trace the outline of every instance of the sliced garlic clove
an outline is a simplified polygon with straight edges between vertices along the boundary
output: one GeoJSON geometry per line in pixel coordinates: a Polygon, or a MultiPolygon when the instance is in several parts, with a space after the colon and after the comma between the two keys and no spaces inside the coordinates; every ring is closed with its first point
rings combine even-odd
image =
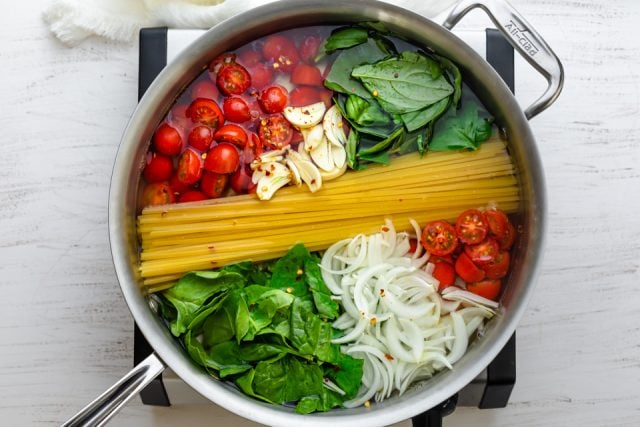
{"type": "Polygon", "coordinates": [[[345,148],[341,145],[335,145],[331,144],[330,146],[331,156],[333,160],[335,166],[339,169],[343,167],[346,163],[346,157],[347,157],[345,148]]]}
{"type": "Polygon", "coordinates": [[[302,184],[302,180],[298,169],[294,162],[293,162],[291,158],[287,158],[286,160],[285,158],[285,165],[287,166],[291,173],[291,181],[299,188],[302,184]]]}
{"type": "Polygon", "coordinates": [[[261,200],[269,200],[277,190],[290,182],[292,175],[289,169],[284,164],[274,162],[263,166],[262,175],[257,182],[256,193],[261,200]]]}
{"type": "Polygon", "coordinates": [[[346,172],[347,168],[347,164],[345,161],[344,164],[340,167],[335,167],[331,171],[325,172],[327,171],[320,171],[323,181],[328,181],[332,180],[341,176],[346,172]]]}
{"type": "Polygon", "coordinates": [[[320,144],[310,151],[309,153],[314,163],[321,169],[326,171],[330,171],[335,167],[334,162],[330,150],[330,145],[327,139],[323,137],[321,144],[320,144]]]}
{"type": "Polygon", "coordinates": [[[323,126],[319,125],[316,125],[307,132],[303,133],[304,141],[304,145],[305,149],[309,152],[313,150],[323,142],[324,137],[324,133],[323,126]]]}
{"type": "Polygon", "coordinates": [[[283,111],[285,118],[294,126],[301,129],[314,126],[320,123],[323,119],[326,109],[324,102],[318,102],[313,104],[301,107],[286,107],[283,111]]]}
{"type": "Polygon", "coordinates": [[[343,119],[341,113],[335,104],[324,114],[323,127],[326,136],[332,145],[345,145],[347,141],[347,138],[343,128],[343,119]]]}
{"type": "Polygon", "coordinates": [[[302,155],[293,151],[289,153],[289,158],[296,168],[303,182],[307,185],[311,192],[316,192],[321,188],[322,182],[322,176],[318,168],[309,160],[304,159],[302,155]]]}
{"type": "Polygon", "coordinates": [[[304,160],[311,161],[311,159],[304,143],[305,142],[303,142],[298,145],[298,149],[297,152],[292,152],[299,156],[301,156],[304,160]]]}

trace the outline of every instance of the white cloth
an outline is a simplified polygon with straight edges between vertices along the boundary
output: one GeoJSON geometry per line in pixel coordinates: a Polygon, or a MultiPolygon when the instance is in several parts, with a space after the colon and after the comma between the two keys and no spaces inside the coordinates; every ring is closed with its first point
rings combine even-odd
{"type": "MultiPolygon", "coordinates": [[[[125,42],[133,40],[141,27],[164,26],[171,28],[193,28],[202,29],[209,28],[222,21],[241,12],[276,0],[52,0],[43,13],[43,17],[56,37],[69,46],[74,46],[91,36],[97,36],[116,41],[125,42]]],[[[385,0],[428,17],[434,17],[453,4],[456,0],[385,0]]]]}

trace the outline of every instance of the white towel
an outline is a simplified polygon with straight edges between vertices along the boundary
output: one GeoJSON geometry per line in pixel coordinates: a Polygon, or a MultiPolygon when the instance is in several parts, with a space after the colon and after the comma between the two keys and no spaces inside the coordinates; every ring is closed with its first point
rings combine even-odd
{"type": "MultiPolygon", "coordinates": [[[[69,46],[74,46],[91,36],[97,36],[116,41],[125,42],[133,40],[140,27],[165,26],[172,28],[195,28],[200,29],[209,28],[222,21],[241,12],[276,0],[52,0],[44,12],[43,17],[55,36],[69,46]]],[[[387,2],[396,4],[428,17],[433,18],[453,4],[456,0],[386,0],[387,2]]]]}

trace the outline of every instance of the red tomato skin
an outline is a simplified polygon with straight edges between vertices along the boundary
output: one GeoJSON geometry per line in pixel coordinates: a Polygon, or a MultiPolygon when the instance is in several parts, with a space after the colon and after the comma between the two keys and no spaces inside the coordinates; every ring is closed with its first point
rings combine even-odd
{"type": "Polygon", "coordinates": [[[288,104],[288,91],[284,88],[280,86],[270,86],[261,91],[258,99],[261,107],[264,112],[270,114],[281,113],[288,104]]]}
{"type": "Polygon", "coordinates": [[[261,53],[256,51],[252,49],[246,49],[239,53],[237,58],[237,62],[245,67],[250,67],[260,62],[263,58],[261,53]]]}
{"type": "Polygon", "coordinates": [[[293,129],[290,123],[281,115],[276,115],[261,119],[258,130],[258,134],[262,145],[274,149],[280,149],[290,144],[293,136],[293,129]]]}
{"type": "Polygon", "coordinates": [[[223,109],[225,117],[228,121],[239,123],[247,121],[251,119],[251,112],[249,106],[245,100],[239,97],[229,97],[224,99],[223,105],[223,109]]]}
{"type": "Polygon", "coordinates": [[[141,196],[141,206],[143,207],[174,203],[175,201],[175,197],[172,190],[166,182],[160,182],[158,183],[152,183],[145,186],[141,196]]]}
{"type": "Polygon", "coordinates": [[[294,107],[301,107],[322,101],[320,92],[317,88],[311,87],[301,86],[303,87],[297,87],[292,90],[290,94],[290,105],[294,107]]]}
{"type": "Polygon", "coordinates": [[[214,136],[212,129],[209,126],[200,125],[193,128],[190,132],[188,138],[189,145],[203,153],[208,150],[213,140],[214,136]]]}
{"type": "Polygon", "coordinates": [[[321,43],[322,43],[320,37],[310,35],[305,37],[302,41],[299,49],[300,59],[305,62],[311,63],[314,62],[319,50],[321,43]]]}
{"type": "Polygon", "coordinates": [[[280,71],[289,72],[297,65],[300,59],[294,43],[283,35],[271,35],[265,41],[262,49],[263,57],[268,61],[272,61],[275,69],[280,71]]]}
{"type": "Polygon", "coordinates": [[[246,68],[239,64],[235,63],[231,63],[222,66],[217,74],[216,83],[219,89],[223,94],[228,96],[233,95],[239,95],[245,92],[251,85],[251,77],[246,68]]]}
{"type": "Polygon", "coordinates": [[[458,275],[467,283],[476,282],[482,280],[485,276],[485,272],[473,263],[469,257],[463,252],[457,257],[455,264],[455,270],[458,275]]]}
{"type": "Polygon", "coordinates": [[[409,241],[409,249],[407,253],[410,254],[414,254],[417,248],[418,240],[413,238],[412,237],[409,241]]]}
{"type": "Polygon", "coordinates": [[[500,280],[490,279],[487,279],[467,284],[467,290],[475,294],[491,300],[497,301],[501,288],[501,284],[500,280]]]}
{"type": "Polygon", "coordinates": [[[432,273],[433,277],[439,281],[439,290],[445,289],[445,288],[453,285],[455,281],[456,274],[455,270],[453,266],[447,262],[442,261],[435,263],[434,269],[432,273]]]}
{"type": "Polygon", "coordinates": [[[173,156],[179,154],[182,149],[182,138],[180,132],[175,128],[166,123],[162,123],[156,130],[153,137],[153,143],[155,148],[158,153],[168,156],[173,156]]]}
{"type": "Polygon", "coordinates": [[[183,193],[187,191],[191,188],[189,184],[182,183],[179,179],[178,176],[177,171],[174,171],[174,172],[170,179],[169,180],[169,185],[173,192],[176,196],[183,193]]]}
{"type": "Polygon", "coordinates": [[[193,123],[206,125],[215,130],[224,123],[224,117],[222,111],[218,105],[214,100],[205,98],[196,98],[189,106],[186,112],[187,117],[189,117],[193,123]]]}
{"type": "Polygon", "coordinates": [[[483,212],[489,229],[489,233],[494,236],[498,239],[503,238],[507,230],[508,225],[509,221],[508,217],[501,211],[497,209],[489,209],[483,212]]]}
{"type": "Polygon", "coordinates": [[[457,248],[457,241],[456,232],[453,226],[446,221],[432,221],[424,226],[421,238],[421,244],[430,254],[438,256],[444,256],[452,253],[457,248]]]}
{"type": "Polygon", "coordinates": [[[207,199],[207,197],[203,192],[196,190],[190,190],[183,193],[178,197],[178,203],[191,202],[205,200],[207,199]]]}
{"type": "Polygon", "coordinates": [[[517,236],[517,232],[515,228],[511,222],[508,222],[506,232],[503,238],[497,239],[500,246],[500,249],[505,250],[510,250],[513,245],[517,236]]]}
{"type": "Polygon", "coordinates": [[[247,68],[251,76],[252,85],[255,89],[260,90],[267,86],[271,84],[273,80],[273,68],[261,62],[247,68]]]}
{"type": "Polygon", "coordinates": [[[242,159],[245,164],[249,164],[253,162],[255,158],[261,155],[263,151],[262,144],[257,134],[251,131],[247,143],[244,148],[243,153],[242,159]]]}
{"type": "Polygon", "coordinates": [[[152,153],[148,158],[147,163],[143,172],[143,176],[148,183],[160,182],[168,180],[171,176],[173,172],[173,163],[170,157],[160,154],[152,153]]]}
{"type": "Polygon", "coordinates": [[[233,124],[226,124],[217,130],[214,135],[214,139],[218,142],[225,142],[230,143],[242,148],[247,144],[248,137],[246,131],[241,127],[237,125],[233,124]]]}
{"type": "Polygon", "coordinates": [[[235,172],[239,166],[240,162],[238,150],[232,144],[226,143],[220,143],[207,152],[204,164],[204,170],[218,174],[227,174],[235,172]]]}
{"type": "Polygon", "coordinates": [[[296,66],[296,67],[292,72],[290,81],[294,84],[301,85],[321,86],[323,83],[323,78],[318,68],[312,65],[301,63],[296,66]]]}
{"type": "Polygon", "coordinates": [[[492,279],[499,279],[503,278],[507,274],[510,264],[510,255],[508,251],[501,251],[494,260],[487,264],[481,267],[485,272],[487,278],[492,279]]]}
{"type": "Polygon", "coordinates": [[[480,266],[492,262],[499,254],[500,250],[498,242],[494,239],[489,237],[477,244],[471,245],[465,245],[464,250],[467,255],[476,265],[480,266]]]}
{"type": "Polygon", "coordinates": [[[220,55],[213,60],[209,65],[209,72],[216,74],[220,70],[222,66],[231,64],[235,63],[237,58],[235,54],[227,52],[220,55]]]}
{"type": "Polygon", "coordinates": [[[216,85],[212,82],[208,80],[201,80],[193,85],[191,92],[191,96],[193,100],[200,98],[205,98],[215,100],[217,100],[219,96],[219,91],[216,85]]]}
{"type": "Polygon", "coordinates": [[[196,184],[202,175],[202,157],[192,149],[186,149],[181,155],[178,162],[177,175],[177,179],[182,183],[188,185],[196,184]]]}
{"type": "Polygon", "coordinates": [[[462,212],[458,217],[456,223],[456,231],[460,240],[464,243],[471,244],[480,243],[487,236],[488,228],[484,215],[478,209],[469,209],[462,212]]]}
{"type": "Polygon", "coordinates": [[[231,175],[230,182],[231,189],[238,194],[245,194],[249,193],[250,189],[256,186],[252,181],[252,172],[250,168],[244,165],[231,175]]]}
{"type": "Polygon", "coordinates": [[[227,188],[228,179],[228,175],[209,172],[205,172],[202,177],[200,181],[200,190],[209,198],[217,198],[223,196],[227,188]]]}

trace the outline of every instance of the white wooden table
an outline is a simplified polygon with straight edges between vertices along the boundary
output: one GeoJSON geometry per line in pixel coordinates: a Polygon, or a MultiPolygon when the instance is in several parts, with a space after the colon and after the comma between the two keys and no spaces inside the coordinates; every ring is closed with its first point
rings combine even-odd
{"type": "MultiPolygon", "coordinates": [[[[0,19],[0,406],[1,425],[54,425],[62,422],[114,382],[132,366],[132,320],[115,279],[108,243],[107,204],[110,174],[121,133],[137,101],[137,42],[118,44],[92,40],[70,50],[50,36],[39,15],[45,0],[5,3],[0,19]]],[[[562,60],[567,74],[564,93],[553,107],[532,121],[545,167],[549,204],[549,236],[536,293],[517,331],[517,381],[508,408],[496,410],[459,409],[444,421],[448,426],[573,426],[640,425],[640,130],[640,3],[633,1],[511,1],[543,35],[562,60]]],[[[136,398],[115,420],[113,425],[251,425],[232,415],[214,420],[212,406],[145,407],[136,398]]],[[[475,14],[462,25],[477,27],[486,21],[475,14]]]]}

